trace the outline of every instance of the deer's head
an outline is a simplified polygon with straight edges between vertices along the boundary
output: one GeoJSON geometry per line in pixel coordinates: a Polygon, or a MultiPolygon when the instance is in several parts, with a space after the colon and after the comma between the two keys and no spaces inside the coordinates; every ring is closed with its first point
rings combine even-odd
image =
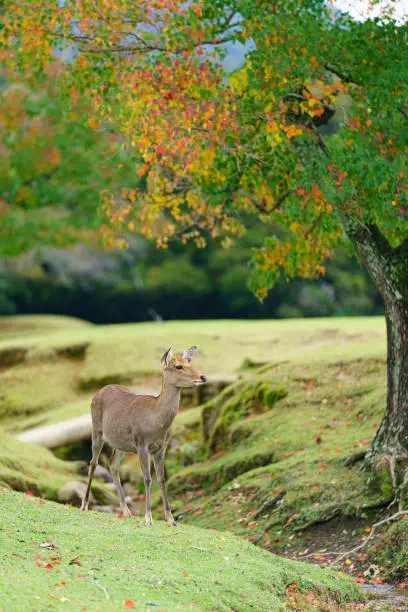
{"type": "Polygon", "coordinates": [[[166,381],[172,384],[178,388],[189,387],[201,385],[206,382],[206,377],[202,375],[195,369],[191,365],[191,361],[197,349],[197,346],[193,346],[185,350],[184,350],[182,354],[174,355],[171,348],[168,349],[161,359],[163,366],[163,373],[166,381]]]}

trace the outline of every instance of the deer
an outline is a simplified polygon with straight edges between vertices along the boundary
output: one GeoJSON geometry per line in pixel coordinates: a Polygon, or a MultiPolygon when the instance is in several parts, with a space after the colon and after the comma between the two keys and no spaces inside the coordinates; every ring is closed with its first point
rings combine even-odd
{"type": "Polygon", "coordinates": [[[121,512],[125,517],[130,518],[131,513],[126,503],[119,476],[119,464],[127,452],[137,453],[144,481],[146,497],[145,525],[150,527],[152,523],[150,488],[151,484],[151,458],[152,458],[163,501],[166,521],[171,526],[176,526],[168,500],[165,479],[165,460],[166,450],[172,434],[172,425],[179,409],[181,389],[205,384],[207,379],[191,366],[191,361],[197,350],[197,346],[192,346],[179,354],[173,354],[171,346],[161,358],[162,370],[162,387],[159,395],[137,395],[122,385],[112,384],[103,387],[96,393],[91,402],[92,426],[92,457],[90,463],[87,487],[80,510],[88,510],[90,490],[93,477],[104,443],[107,442],[113,449],[109,464],[110,471],[119,496],[121,512]]]}

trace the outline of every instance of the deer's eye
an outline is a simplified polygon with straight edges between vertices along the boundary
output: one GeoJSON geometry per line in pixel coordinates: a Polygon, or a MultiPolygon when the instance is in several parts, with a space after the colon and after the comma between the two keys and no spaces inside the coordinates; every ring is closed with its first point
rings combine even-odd
{"type": "Polygon", "coordinates": [[[182,365],[178,364],[174,367],[176,367],[176,369],[180,370],[184,367],[182,365]]]}

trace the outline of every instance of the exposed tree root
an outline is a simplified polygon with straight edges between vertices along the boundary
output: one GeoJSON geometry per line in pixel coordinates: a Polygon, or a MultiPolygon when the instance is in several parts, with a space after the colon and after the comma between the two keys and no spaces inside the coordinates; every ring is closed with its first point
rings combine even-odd
{"type": "Polygon", "coordinates": [[[357,552],[365,547],[370,540],[372,540],[376,532],[376,529],[382,525],[386,524],[395,520],[399,517],[404,515],[408,517],[408,510],[400,510],[392,515],[374,524],[372,527],[369,535],[365,537],[362,543],[352,549],[340,554],[332,552],[332,553],[325,552],[324,555],[339,555],[329,564],[334,565],[338,563],[345,558],[357,552]]]}
{"type": "Polygon", "coordinates": [[[396,475],[396,461],[395,456],[389,457],[389,462],[392,481],[396,495],[393,503],[398,502],[398,511],[392,515],[373,524],[370,533],[364,538],[362,543],[352,549],[342,553],[324,553],[327,555],[337,554],[337,558],[331,561],[331,565],[335,565],[345,558],[355,553],[364,548],[368,543],[368,542],[374,538],[377,529],[381,526],[397,520],[401,516],[408,516],[408,509],[403,509],[405,494],[408,484],[408,469],[405,471],[402,483],[398,491],[396,475]]]}
{"type": "Polygon", "coordinates": [[[365,451],[361,451],[356,453],[345,458],[343,464],[347,467],[351,466],[359,462],[364,460],[366,458],[367,452],[365,451]]]}
{"type": "Polygon", "coordinates": [[[256,518],[265,513],[266,513],[273,508],[274,509],[278,501],[279,501],[285,496],[286,492],[287,491],[281,491],[274,497],[264,502],[259,509],[255,512],[254,517],[255,518],[256,518]]]}
{"type": "Polygon", "coordinates": [[[333,511],[329,511],[324,516],[324,514],[304,524],[293,529],[294,532],[301,532],[306,530],[313,526],[325,523],[331,520],[340,514],[345,506],[338,506],[335,508],[331,510],[333,511]]]}

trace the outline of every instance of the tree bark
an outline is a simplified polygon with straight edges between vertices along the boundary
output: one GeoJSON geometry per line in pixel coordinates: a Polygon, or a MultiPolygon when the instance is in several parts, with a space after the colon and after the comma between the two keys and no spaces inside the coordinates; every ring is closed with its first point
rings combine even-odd
{"type": "Polygon", "coordinates": [[[367,457],[367,461],[372,465],[386,458],[392,466],[397,466],[397,473],[408,465],[408,239],[397,248],[392,247],[376,225],[364,224],[350,217],[342,218],[344,230],[354,246],[355,250],[374,282],[384,300],[387,332],[387,404],[384,416],[367,457]]]}
{"type": "Polygon", "coordinates": [[[386,303],[385,308],[387,331],[387,405],[385,414],[375,437],[370,455],[373,459],[375,455],[385,454],[400,460],[408,460],[408,305],[404,303],[386,303]]]}

